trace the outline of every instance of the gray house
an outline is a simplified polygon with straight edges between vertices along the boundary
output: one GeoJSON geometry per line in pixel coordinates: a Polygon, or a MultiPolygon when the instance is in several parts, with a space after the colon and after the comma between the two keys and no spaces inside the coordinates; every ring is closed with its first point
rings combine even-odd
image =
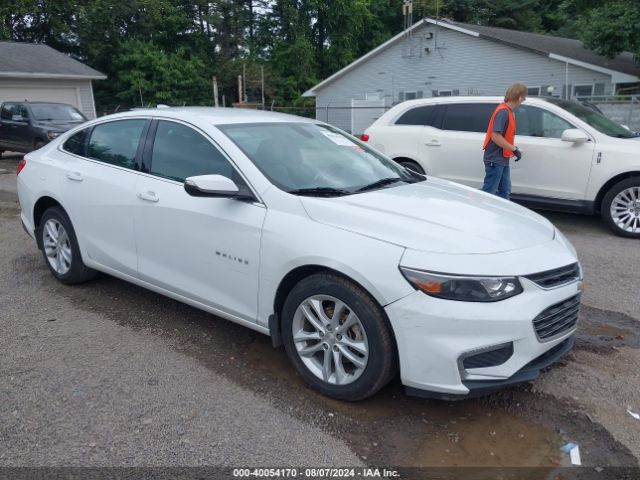
{"type": "Polygon", "coordinates": [[[0,42],[0,102],[9,101],[44,101],[66,103],[74,106],[90,119],[95,118],[96,114],[92,86],[92,80],[105,79],[105,75],[44,44],[33,44],[10,42],[0,42]]]}
{"type": "Polygon", "coordinates": [[[631,53],[626,52],[613,59],[602,57],[584,48],[580,41],[552,36],[425,18],[323,81],[306,92],[304,96],[316,96],[316,117],[356,134],[360,133],[390,106],[405,100],[425,97],[463,95],[502,95],[510,84],[520,80],[528,85],[530,95],[549,95],[565,97],[587,97],[622,93],[624,88],[640,82],[640,65],[631,53]]]}

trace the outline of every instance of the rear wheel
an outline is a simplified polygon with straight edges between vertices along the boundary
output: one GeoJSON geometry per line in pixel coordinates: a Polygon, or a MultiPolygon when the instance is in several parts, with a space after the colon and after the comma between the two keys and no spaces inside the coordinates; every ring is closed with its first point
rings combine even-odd
{"type": "Polygon", "coordinates": [[[94,270],[89,268],[84,265],[74,230],[68,217],[61,207],[51,207],[45,211],[41,219],[39,232],[44,258],[51,272],[60,282],[71,285],[83,282],[92,279],[98,273],[94,270]]]}
{"type": "Polygon", "coordinates": [[[404,159],[397,159],[396,162],[400,165],[415,172],[422,174],[426,173],[424,169],[416,162],[412,160],[404,159]]]}
{"type": "Polygon", "coordinates": [[[603,200],[601,211],[602,217],[612,231],[620,236],[635,238],[640,238],[640,177],[632,177],[621,181],[616,184],[608,191],[603,200]]]}
{"type": "Polygon", "coordinates": [[[362,288],[352,282],[337,275],[328,273],[313,275],[303,280],[293,288],[284,304],[282,315],[283,339],[288,356],[308,385],[326,395],[338,399],[354,401],[369,397],[386,385],[395,374],[397,369],[394,343],[381,308],[362,288]]]}

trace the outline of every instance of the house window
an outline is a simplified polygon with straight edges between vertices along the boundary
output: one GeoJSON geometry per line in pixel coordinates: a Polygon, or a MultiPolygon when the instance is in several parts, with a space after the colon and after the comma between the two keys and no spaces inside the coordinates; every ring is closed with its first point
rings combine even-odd
{"type": "Polygon", "coordinates": [[[405,92],[404,97],[405,100],[412,100],[418,98],[418,93],[415,91],[411,92],[407,91],[409,92],[405,92]]]}
{"type": "Polygon", "coordinates": [[[452,90],[439,90],[437,96],[452,96],[452,90]]]}
{"type": "Polygon", "coordinates": [[[574,85],[573,92],[573,96],[576,97],[589,97],[593,95],[593,85],[574,85]]]}
{"type": "Polygon", "coordinates": [[[527,95],[530,96],[540,96],[541,92],[541,88],[540,86],[536,86],[534,87],[528,87],[527,91],[527,95]]]}

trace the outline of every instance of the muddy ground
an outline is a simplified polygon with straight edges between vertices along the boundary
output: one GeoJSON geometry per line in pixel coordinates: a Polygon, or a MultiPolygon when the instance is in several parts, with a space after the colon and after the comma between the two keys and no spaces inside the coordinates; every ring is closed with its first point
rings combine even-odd
{"type": "Polygon", "coordinates": [[[18,156],[0,161],[0,195],[0,345],[5,359],[0,363],[0,466],[35,465],[256,465],[302,465],[307,458],[310,465],[377,465],[419,467],[554,467],[571,465],[561,446],[570,441],[579,444],[583,464],[590,467],[637,466],[640,455],[640,423],[626,411],[640,412],[640,242],[612,236],[596,218],[557,214],[544,214],[569,236],[579,252],[587,282],[575,350],[533,383],[505,390],[482,399],[448,402],[407,397],[397,379],[368,401],[351,404],[328,399],[305,387],[281,349],[273,349],[268,337],[106,275],[82,286],[68,287],[57,283],[49,273],[36,246],[20,228],[13,173],[18,156]],[[180,400],[180,391],[204,396],[201,403],[180,400]],[[201,405],[213,395],[218,395],[203,414],[201,405]],[[272,419],[264,429],[259,425],[266,414],[272,419]],[[85,411],[83,401],[92,402],[92,408],[85,411]],[[61,422],[54,428],[45,428],[49,422],[61,422]],[[78,403],[67,401],[79,392],[78,403]],[[241,403],[241,414],[232,409],[241,403]],[[89,421],[96,414],[100,422],[89,421]]]}

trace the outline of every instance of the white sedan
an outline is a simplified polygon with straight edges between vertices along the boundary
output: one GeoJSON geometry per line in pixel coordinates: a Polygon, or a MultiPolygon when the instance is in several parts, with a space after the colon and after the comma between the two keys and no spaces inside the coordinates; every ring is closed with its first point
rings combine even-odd
{"type": "Polygon", "coordinates": [[[306,382],[326,395],[345,400],[362,400],[382,388],[398,372],[411,394],[461,398],[536,378],[540,370],[567,352],[573,345],[580,298],[581,270],[573,247],[547,220],[524,208],[488,194],[404,169],[354,138],[324,123],[292,116],[235,109],[173,108],[135,111],[104,117],[80,126],[25,157],[18,167],[18,190],[24,228],[35,239],[53,276],[65,284],[76,284],[102,271],[272,336],[275,347],[284,344],[289,357],[306,382]]]}

